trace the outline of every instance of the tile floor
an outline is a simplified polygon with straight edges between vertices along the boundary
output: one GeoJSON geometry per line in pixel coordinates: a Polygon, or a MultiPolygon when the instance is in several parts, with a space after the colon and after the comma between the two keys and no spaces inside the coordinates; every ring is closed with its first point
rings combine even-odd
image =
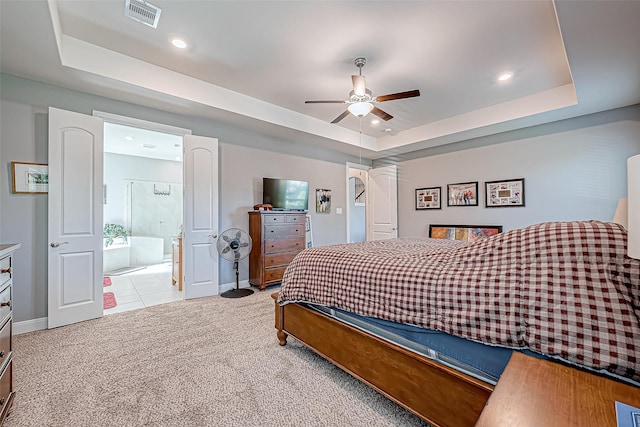
{"type": "Polygon", "coordinates": [[[171,285],[171,261],[169,260],[162,264],[148,266],[144,269],[117,276],[110,276],[113,285],[104,287],[104,292],[113,292],[117,303],[115,307],[103,310],[105,315],[138,309],[169,302],[181,300],[183,296],[181,291],[178,291],[178,285],[171,285]]]}

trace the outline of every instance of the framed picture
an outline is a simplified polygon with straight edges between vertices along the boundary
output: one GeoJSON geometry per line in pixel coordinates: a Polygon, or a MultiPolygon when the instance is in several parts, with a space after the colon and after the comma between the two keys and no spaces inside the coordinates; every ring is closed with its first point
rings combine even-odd
{"type": "Polygon", "coordinates": [[[416,198],[416,210],[437,209],[441,209],[441,187],[433,187],[429,188],[421,188],[415,190],[416,198]]]}
{"type": "Polygon", "coordinates": [[[429,238],[456,240],[472,242],[501,233],[502,231],[502,226],[484,225],[451,225],[433,224],[429,226],[429,238]]]}
{"type": "Polygon", "coordinates": [[[486,207],[525,207],[524,178],[506,180],[485,182],[485,195],[486,207]]]}
{"type": "Polygon", "coordinates": [[[316,189],[316,213],[331,213],[331,189],[316,189]]]}
{"type": "Polygon", "coordinates": [[[447,206],[478,206],[478,181],[472,182],[452,184],[447,184],[447,206]]]}
{"type": "Polygon", "coordinates": [[[48,165],[46,164],[19,162],[11,162],[12,186],[12,192],[16,194],[27,194],[48,193],[48,165]]]}

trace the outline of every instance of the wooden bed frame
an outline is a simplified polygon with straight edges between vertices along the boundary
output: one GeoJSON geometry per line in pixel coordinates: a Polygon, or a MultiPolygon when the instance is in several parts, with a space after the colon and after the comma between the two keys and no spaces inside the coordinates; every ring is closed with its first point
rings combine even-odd
{"type": "Polygon", "coordinates": [[[471,426],[475,424],[493,390],[494,386],[343,323],[300,304],[292,303],[281,306],[276,302],[278,294],[274,292],[275,308],[275,325],[280,346],[286,345],[287,336],[290,335],[329,361],[431,424],[435,426],[471,426]]]}

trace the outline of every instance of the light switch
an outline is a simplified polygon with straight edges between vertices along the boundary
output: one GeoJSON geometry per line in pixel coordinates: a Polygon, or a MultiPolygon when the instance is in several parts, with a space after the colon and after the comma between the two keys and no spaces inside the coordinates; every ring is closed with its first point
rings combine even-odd
{"type": "Polygon", "coordinates": [[[341,215],[342,213],[342,208],[336,208],[336,214],[341,215]]]}

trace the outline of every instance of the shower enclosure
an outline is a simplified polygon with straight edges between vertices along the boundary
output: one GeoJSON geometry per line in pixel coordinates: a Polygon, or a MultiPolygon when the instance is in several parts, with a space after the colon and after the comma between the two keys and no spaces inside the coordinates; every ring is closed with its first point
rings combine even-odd
{"type": "Polygon", "coordinates": [[[180,234],[183,221],[183,195],[182,184],[166,182],[129,180],[127,184],[126,196],[127,200],[127,222],[131,233],[130,266],[137,266],[159,264],[171,257],[172,247],[172,238],[180,234]]]}

